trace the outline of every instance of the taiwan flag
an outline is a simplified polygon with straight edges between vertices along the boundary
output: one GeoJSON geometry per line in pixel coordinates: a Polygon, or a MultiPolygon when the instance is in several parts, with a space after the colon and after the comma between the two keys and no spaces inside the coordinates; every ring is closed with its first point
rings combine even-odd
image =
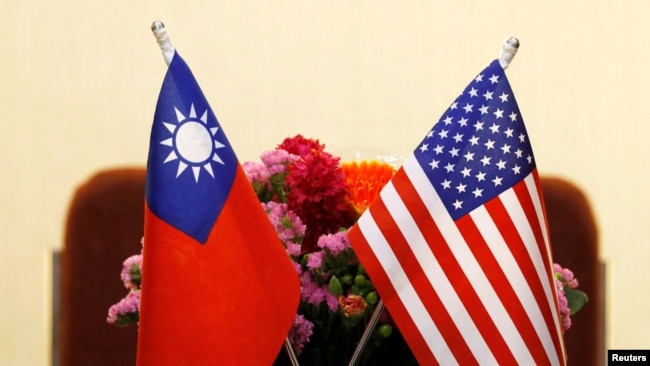
{"type": "Polygon", "coordinates": [[[143,366],[190,365],[270,365],[281,350],[296,313],[299,300],[299,281],[293,266],[244,173],[234,152],[192,73],[181,57],[175,54],[166,73],[157,104],[152,128],[147,168],[143,262],[143,273],[138,344],[137,364],[143,366]]]}

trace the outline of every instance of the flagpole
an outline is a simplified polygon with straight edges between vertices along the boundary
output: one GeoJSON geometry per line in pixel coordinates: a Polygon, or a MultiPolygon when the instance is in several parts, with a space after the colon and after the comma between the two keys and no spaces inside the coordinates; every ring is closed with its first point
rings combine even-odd
{"type": "Polygon", "coordinates": [[[165,61],[168,66],[171,62],[175,52],[175,48],[167,31],[163,22],[159,21],[154,21],[151,26],[151,29],[160,47],[165,61]]]}
{"type": "MultiPolygon", "coordinates": [[[[368,342],[372,333],[373,332],[384,309],[383,301],[380,299],[368,323],[360,340],[348,365],[349,366],[355,366],[360,356],[368,342]]],[[[516,54],[520,44],[518,39],[514,37],[509,37],[503,45],[498,59],[500,64],[504,69],[508,67],[510,63],[516,54]]]]}
{"type": "Polygon", "coordinates": [[[380,317],[384,310],[384,302],[380,299],[376,306],[357,346],[349,362],[348,366],[355,366],[358,360],[366,346],[378,322],[380,317]]]}
{"type": "MultiPolygon", "coordinates": [[[[159,20],[152,22],[151,29],[162,52],[164,60],[169,67],[176,51],[171,39],[163,22],[159,20]]],[[[299,366],[298,360],[288,337],[284,340],[284,347],[293,366],[299,366]]]]}
{"type": "Polygon", "coordinates": [[[514,37],[509,37],[503,45],[498,59],[500,64],[503,69],[507,68],[517,52],[520,44],[518,39],[514,37]]]}

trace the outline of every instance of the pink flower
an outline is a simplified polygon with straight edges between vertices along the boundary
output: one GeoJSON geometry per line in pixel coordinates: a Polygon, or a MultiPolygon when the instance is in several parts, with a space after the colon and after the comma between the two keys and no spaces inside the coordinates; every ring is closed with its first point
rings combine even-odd
{"type": "Polygon", "coordinates": [[[126,288],[132,290],[136,290],[140,288],[141,280],[141,273],[142,255],[138,254],[129,257],[123,262],[123,266],[120,277],[124,284],[126,288]]]}
{"type": "Polygon", "coordinates": [[[242,167],[249,181],[253,184],[257,182],[264,183],[268,182],[270,176],[268,171],[265,165],[261,163],[257,162],[247,161],[242,164],[242,167]]]}
{"type": "Polygon", "coordinates": [[[314,252],[309,255],[307,262],[307,268],[311,269],[315,269],[319,268],[323,265],[323,261],[325,253],[322,251],[317,251],[319,252],[314,252]]]}
{"type": "Polygon", "coordinates": [[[107,323],[115,325],[125,325],[131,322],[131,320],[135,318],[137,322],[139,313],[140,291],[131,291],[121,300],[116,304],[112,305],[109,309],[107,319],[107,323]]]}
{"type": "Polygon", "coordinates": [[[350,247],[347,231],[343,232],[338,232],[334,234],[329,234],[319,237],[317,244],[320,248],[328,249],[331,254],[336,255],[342,251],[350,247]]]}
{"type": "Polygon", "coordinates": [[[571,327],[571,318],[570,320],[571,311],[568,305],[568,301],[565,294],[563,282],[555,278],[555,282],[558,295],[558,301],[561,319],[561,325],[563,333],[571,327]]]}
{"type": "Polygon", "coordinates": [[[264,166],[266,166],[270,175],[278,174],[282,174],[286,172],[288,166],[298,160],[299,156],[290,153],[285,150],[279,149],[265,151],[260,157],[264,166]]]}
{"type": "Polygon", "coordinates": [[[305,344],[309,342],[310,338],[313,333],[314,324],[308,320],[302,315],[296,315],[292,326],[289,333],[289,339],[293,349],[296,355],[300,355],[305,347],[305,344]]]}
{"type": "Polygon", "coordinates": [[[287,204],[271,201],[262,204],[262,205],[278,236],[283,243],[294,242],[301,241],[305,233],[306,228],[299,217],[293,211],[289,210],[287,204]]]}

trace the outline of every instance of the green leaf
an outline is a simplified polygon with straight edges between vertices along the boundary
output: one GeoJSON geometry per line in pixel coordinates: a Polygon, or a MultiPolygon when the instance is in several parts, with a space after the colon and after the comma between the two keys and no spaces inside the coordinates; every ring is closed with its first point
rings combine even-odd
{"type": "Polygon", "coordinates": [[[587,295],[583,292],[579,290],[569,288],[565,288],[565,294],[568,301],[568,305],[572,315],[578,312],[588,301],[587,295]]]}
{"type": "Polygon", "coordinates": [[[343,292],[342,286],[336,276],[332,276],[330,279],[328,286],[328,289],[331,294],[337,297],[341,295],[343,292]]]}

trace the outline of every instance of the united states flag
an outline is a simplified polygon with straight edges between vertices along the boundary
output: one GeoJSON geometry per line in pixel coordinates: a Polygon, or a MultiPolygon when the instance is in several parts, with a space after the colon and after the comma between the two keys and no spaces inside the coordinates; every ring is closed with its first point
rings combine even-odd
{"type": "Polygon", "coordinates": [[[535,161],[521,115],[503,68],[496,59],[472,81],[425,137],[349,233],[351,243],[401,332],[420,364],[557,365],[566,363],[554,283],[545,212],[535,161]]]}

